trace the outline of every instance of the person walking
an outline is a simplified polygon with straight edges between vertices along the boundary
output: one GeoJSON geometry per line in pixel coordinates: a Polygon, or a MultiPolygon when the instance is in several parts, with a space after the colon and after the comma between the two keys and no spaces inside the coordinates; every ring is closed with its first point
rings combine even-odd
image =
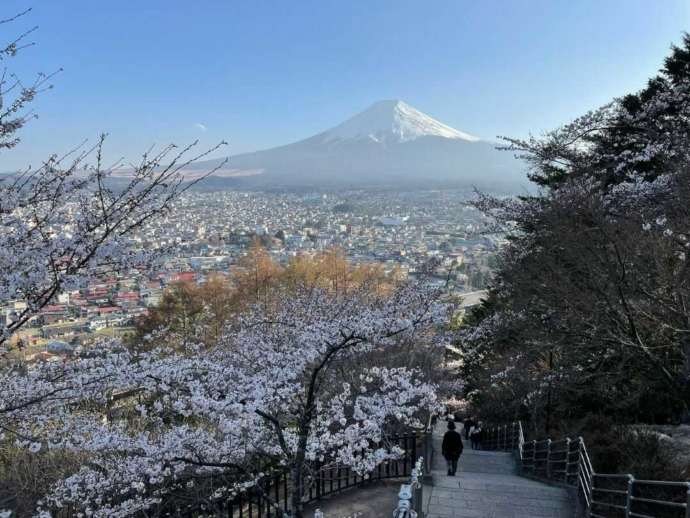
{"type": "Polygon", "coordinates": [[[465,432],[465,440],[469,440],[469,436],[470,430],[474,425],[475,424],[471,416],[467,416],[463,423],[463,427],[465,432]]]}
{"type": "Polygon", "coordinates": [[[472,448],[476,450],[481,449],[481,444],[483,435],[482,422],[477,422],[470,430],[470,437],[472,448]]]}
{"type": "Polygon", "coordinates": [[[448,430],[444,435],[442,443],[442,454],[447,463],[449,476],[455,476],[459,459],[463,449],[462,437],[455,429],[455,423],[452,421],[448,421],[448,430]]]}

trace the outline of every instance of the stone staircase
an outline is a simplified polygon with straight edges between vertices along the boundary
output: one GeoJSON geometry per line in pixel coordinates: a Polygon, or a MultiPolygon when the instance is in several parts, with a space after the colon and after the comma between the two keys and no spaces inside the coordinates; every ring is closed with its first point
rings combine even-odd
{"type": "MultiPolygon", "coordinates": [[[[458,473],[473,473],[503,475],[516,475],[516,467],[512,453],[475,450],[470,449],[469,443],[464,443],[465,447],[461,460],[458,465],[458,473]]],[[[439,454],[439,465],[435,463],[434,468],[441,468],[445,466],[443,459],[439,454]]],[[[439,449],[434,451],[440,452],[440,441],[439,444],[439,449]]]]}
{"type": "MultiPolygon", "coordinates": [[[[575,518],[575,504],[566,489],[552,486],[518,476],[516,472],[516,464],[512,453],[475,450],[471,450],[469,442],[464,443],[464,451],[460,459],[457,473],[455,477],[448,476],[445,461],[441,455],[441,443],[447,424],[443,421],[438,421],[433,433],[434,451],[432,470],[433,484],[431,488],[424,489],[431,492],[425,507],[425,517],[430,518],[575,518]]],[[[462,432],[461,427],[458,423],[458,431],[462,432]]]]}

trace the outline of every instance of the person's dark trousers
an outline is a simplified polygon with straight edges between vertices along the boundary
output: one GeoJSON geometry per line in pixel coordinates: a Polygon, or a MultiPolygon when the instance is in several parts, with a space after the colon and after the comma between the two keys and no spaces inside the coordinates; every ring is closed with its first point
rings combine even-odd
{"type": "Polygon", "coordinates": [[[448,468],[448,475],[453,476],[456,474],[458,462],[458,459],[446,459],[448,468]]]}

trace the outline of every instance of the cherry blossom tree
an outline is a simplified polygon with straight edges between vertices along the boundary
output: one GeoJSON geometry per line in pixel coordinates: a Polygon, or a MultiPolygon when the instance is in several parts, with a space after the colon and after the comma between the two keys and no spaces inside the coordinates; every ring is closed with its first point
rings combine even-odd
{"type": "MultiPolygon", "coordinates": [[[[182,170],[192,162],[206,156],[223,144],[197,154],[192,153],[196,143],[181,149],[173,145],[145,153],[137,164],[105,163],[103,156],[105,135],[93,146],[81,145],[69,154],[51,156],[37,167],[30,167],[0,180],[0,304],[16,300],[20,309],[0,326],[0,346],[60,292],[82,286],[91,275],[109,270],[122,270],[145,260],[144,254],[134,249],[131,239],[146,223],[170,210],[171,202],[196,182],[185,182],[182,170]],[[129,171],[123,178],[125,185],[116,188],[113,184],[113,172],[118,169],[129,171]]],[[[7,65],[0,76],[0,152],[6,152],[20,143],[19,132],[34,115],[29,109],[30,104],[39,94],[52,87],[50,81],[53,75],[39,74],[36,80],[27,85],[8,71],[7,65]]],[[[0,49],[0,61],[6,62],[33,44],[27,40],[36,27],[19,33],[0,49]]],[[[30,12],[26,11],[14,17],[0,21],[0,29],[11,27],[30,12]]]]}
{"type": "Polygon", "coordinates": [[[172,145],[152,155],[146,154],[134,168],[128,184],[121,189],[107,187],[114,168],[104,166],[102,160],[103,136],[96,147],[84,153],[63,168],[63,159],[52,157],[39,168],[26,171],[0,182],[0,288],[0,303],[19,301],[25,304],[0,328],[0,345],[62,291],[82,288],[90,277],[110,271],[125,271],[131,267],[145,265],[149,256],[136,248],[132,236],[147,223],[170,210],[171,202],[194,183],[185,181],[180,171],[192,161],[204,156],[210,151],[188,158],[189,146],[178,153],[172,145]],[[96,156],[95,166],[88,166],[85,161],[93,151],[96,156]]]}
{"type": "MultiPolygon", "coordinates": [[[[127,348],[116,341],[102,342],[64,362],[26,364],[4,354],[0,366],[0,439],[38,455],[55,451],[72,453],[82,466],[52,486],[35,511],[40,515],[127,516],[150,511],[191,512],[217,507],[237,492],[260,487],[267,461],[271,469],[288,470],[291,475],[293,516],[303,516],[302,498],[316,462],[346,465],[362,474],[401,453],[385,439],[390,432],[421,424],[421,419],[438,406],[434,387],[417,368],[389,361],[396,352],[417,342],[437,343],[447,316],[438,291],[416,284],[405,284],[390,292],[362,289],[336,293],[311,285],[283,294],[281,304],[252,308],[225,330],[217,344],[127,348]]],[[[181,174],[186,165],[216,149],[193,155],[192,146],[178,150],[173,146],[145,154],[138,164],[130,165],[125,187],[115,188],[111,183],[121,164],[105,165],[102,137],[94,146],[47,159],[44,163],[0,180],[0,303],[18,300],[21,309],[0,328],[0,344],[6,353],[8,339],[62,291],[80,288],[90,277],[143,264],[150,258],[133,245],[131,237],[148,222],[170,210],[171,202],[190,185],[181,174]]],[[[26,108],[38,93],[49,87],[46,75],[27,88],[14,76],[1,76],[0,89],[4,110],[0,114],[0,151],[5,152],[19,143],[18,132],[31,117],[26,108]]],[[[26,46],[28,31],[0,52],[4,61],[26,46]]]]}
{"type": "MultiPolygon", "coordinates": [[[[27,105],[34,100],[37,94],[52,87],[49,83],[50,77],[40,73],[32,84],[26,85],[17,77],[9,73],[6,65],[0,76],[0,150],[5,150],[15,146],[20,142],[17,133],[34,115],[26,112],[27,105]]],[[[28,38],[38,29],[34,26],[18,33],[0,48],[0,61],[4,64],[10,59],[16,56],[18,52],[34,45],[28,38]]],[[[29,13],[30,8],[9,18],[0,19],[0,28],[4,28],[29,13]]]]}
{"type": "MultiPolygon", "coordinates": [[[[102,401],[113,371],[121,364],[120,345],[103,349],[114,353],[97,358],[77,358],[65,364],[26,365],[8,353],[9,339],[62,291],[80,288],[94,275],[148,265],[154,255],[139,250],[133,238],[149,221],[166,213],[174,199],[195,183],[185,181],[182,171],[189,163],[214,151],[217,147],[194,154],[196,143],[181,149],[171,145],[158,150],[150,149],[136,164],[106,163],[104,157],[105,136],[101,136],[94,145],[82,144],[70,153],[49,157],[39,165],[0,177],[0,306],[13,302],[17,310],[0,324],[0,436],[36,451],[41,447],[40,436],[47,426],[65,427],[70,405],[102,401]]],[[[0,153],[11,152],[20,142],[20,132],[35,115],[29,108],[37,96],[52,88],[51,81],[55,74],[38,74],[35,80],[27,83],[9,71],[11,59],[34,44],[28,39],[37,28],[31,27],[6,38],[10,42],[0,48],[0,61],[4,65],[0,74],[0,153]]],[[[29,10],[0,21],[0,30],[11,32],[30,14],[29,10]]]]}
{"type": "MultiPolygon", "coordinates": [[[[418,427],[438,406],[435,388],[413,368],[387,366],[381,358],[412,340],[439,340],[435,329],[446,322],[447,308],[439,302],[439,293],[410,283],[385,296],[363,290],[338,296],[321,289],[308,288],[290,296],[277,311],[256,307],[225,332],[217,346],[192,348],[188,351],[158,349],[141,354],[124,351],[89,360],[88,376],[79,376],[80,389],[60,420],[37,413],[31,423],[25,416],[15,432],[34,448],[67,448],[89,453],[89,461],[76,473],[57,484],[41,503],[44,511],[64,509],[99,516],[127,516],[151,507],[173,511],[182,506],[186,511],[217,508],[239,491],[252,487],[260,489],[266,463],[290,472],[292,516],[302,517],[304,497],[316,464],[329,463],[348,466],[364,476],[385,460],[397,458],[402,452],[386,440],[388,435],[407,427],[418,427]],[[127,394],[117,404],[101,394],[127,394]],[[48,434],[41,439],[30,436],[40,429],[48,434]],[[351,369],[358,361],[368,365],[363,369],[351,369]]],[[[278,510],[278,504],[266,493],[263,498],[278,510]]]]}

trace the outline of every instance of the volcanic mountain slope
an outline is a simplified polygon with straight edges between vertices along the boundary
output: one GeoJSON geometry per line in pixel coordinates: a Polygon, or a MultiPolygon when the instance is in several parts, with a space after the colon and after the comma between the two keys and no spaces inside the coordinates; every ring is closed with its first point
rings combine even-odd
{"type": "MultiPolygon", "coordinates": [[[[301,141],[261,151],[233,156],[216,176],[231,177],[241,185],[257,187],[290,187],[303,186],[326,187],[409,186],[428,187],[441,185],[476,186],[483,189],[514,191],[527,182],[521,164],[509,153],[497,151],[495,145],[448,126],[398,100],[388,100],[375,103],[369,108],[333,128],[301,141]]],[[[189,173],[217,165],[217,160],[196,163],[189,173]]]]}

